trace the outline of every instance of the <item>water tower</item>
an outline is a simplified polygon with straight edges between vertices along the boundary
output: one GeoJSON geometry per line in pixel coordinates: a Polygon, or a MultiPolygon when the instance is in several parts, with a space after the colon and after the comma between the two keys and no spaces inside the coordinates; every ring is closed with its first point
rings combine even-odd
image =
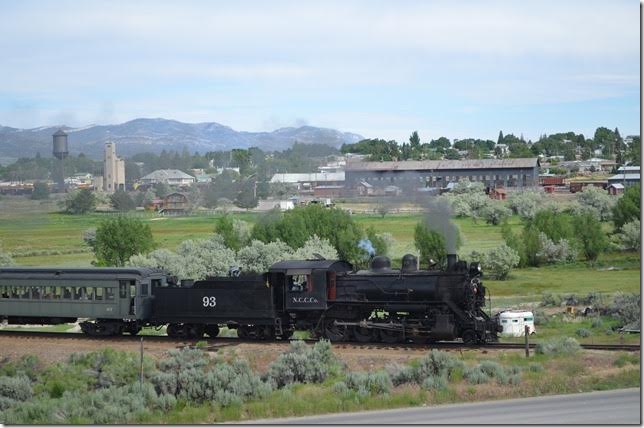
{"type": "Polygon", "coordinates": [[[64,177],[64,160],[68,155],[68,145],[67,134],[61,128],[55,133],[53,135],[53,154],[58,160],[57,165],[58,163],[57,180],[57,187],[59,192],[65,192],[64,177]]]}

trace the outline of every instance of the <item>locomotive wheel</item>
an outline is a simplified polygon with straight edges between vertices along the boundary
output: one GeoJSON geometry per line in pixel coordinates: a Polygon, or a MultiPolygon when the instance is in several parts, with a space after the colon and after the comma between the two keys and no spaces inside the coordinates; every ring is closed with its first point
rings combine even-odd
{"type": "Polygon", "coordinates": [[[280,340],[285,340],[283,341],[290,340],[294,333],[294,330],[290,329],[283,329],[283,333],[280,337],[280,340]]]}
{"type": "Polygon", "coordinates": [[[237,331],[237,335],[240,339],[244,339],[245,340],[250,338],[248,326],[238,326],[237,331]]]}
{"type": "Polygon", "coordinates": [[[134,336],[138,334],[141,330],[141,327],[137,324],[135,323],[127,327],[127,330],[126,330],[130,335],[134,336]]]}
{"type": "Polygon", "coordinates": [[[374,341],[375,335],[374,330],[363,327],[355,326],[352,331],[354,337],[358,342],[365,343],[374,341]]]}
{"type": "Polygon", "coordinates": [[[203,337],[204,333],[204,326],[197,324],[194,324],[190,325],[186,325],[185,328],[188,337],[194,339],[198,339],[203,337]]]}
{"type": "Polygon", "coordinates": [[[185,330],[183,325],[179,324],[168,324],[166,331],[166,332],[169,337],[176,338],[180,338],[185,337],[185,330]]]}
{"type": "Polygon", "coordinates": [[[469,330],[465,330],[462,334],[462,340],[464,344],[470,344],[468,345],[476,344],[478,340],[478,336],[474,330],[468,329],[469,330]]]}
{"type": "Polygon", "coordinates": [[[257,338],[260,340],[270,340],[274,339],[274,331],[272,327],[268,326],[258,326],[257,329],[257,338]]]}
{"type": "Polygon", "coordinates": [[[217,337],[220,331],[218,325],[207,325],[205,328],[205,332],[210,338],[214,338],[217,337]]]}
{"type": "Polygon", "coordinates": [[[387,330],[380,330],[379,333],[380,339],[383,343],[387,343],[391,344],[399,342],[402,338],[401,334],[398,332],[387,330]]]}
{"type": "Polygon", "coordinates": [[[347,326],[341,325],[337,325],[334,319],[329,319],[324,322],[324,329],[323,336],[329,340],[333,342],[343,341],[347,340],[349,331],[347,326]]]}

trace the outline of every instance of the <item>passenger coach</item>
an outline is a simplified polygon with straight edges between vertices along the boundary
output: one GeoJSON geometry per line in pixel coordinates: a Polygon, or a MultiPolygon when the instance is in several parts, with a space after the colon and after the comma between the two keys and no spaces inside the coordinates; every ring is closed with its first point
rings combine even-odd
{"type": "Polygon", "coordinates": [[[0,273],[0,320],[5,321],[9,324],[57,324],[75,322],[79,319],[91,319],[80,324],[82,330],[88,334],[99,335],[109,335],[127,332],[134,334],[138,333],[142,325],[141,320],[147,319],[151,314],[153,288],[165,286],[166,277],[162,270],[143,268],[99,268],[77,269],[35,268],[1,268],[0,273]]]}

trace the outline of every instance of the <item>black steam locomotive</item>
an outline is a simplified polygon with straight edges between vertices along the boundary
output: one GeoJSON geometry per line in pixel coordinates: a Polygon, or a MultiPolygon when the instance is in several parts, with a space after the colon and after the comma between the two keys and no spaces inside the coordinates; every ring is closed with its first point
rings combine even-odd
{"type": "Polygon", "coordinates": [[[313,336],[326,338],[332,341],[380,341],[388,343],[411,341],[423,343],[461,338],[466,344],[496,340],[499,323],[484,312],[486,291],[480,280],[481,272],[478,264],[458,261],[455,255],[448,256],[447,270],[418,270],[415,256],[405,255],[400,269],[392,269],[388,258],[380,256],[373,259],[369,270],[354,271],[351,263],[335,260],[282,261],[275,264],[266,273],[259,275],[218,277],[200,281],[176,281],[162,271],[146,269],[68,269],[0,268],[0,318],[11,324],[54,324],[81,320],[81,330],[91,335],[137,334],[143,326],[167,326],[167,335],[180,338],[216,337],[222,325],[236,330],[239,337],[250,339],[289,339],[296,329],[310,331],[313,336]]]}

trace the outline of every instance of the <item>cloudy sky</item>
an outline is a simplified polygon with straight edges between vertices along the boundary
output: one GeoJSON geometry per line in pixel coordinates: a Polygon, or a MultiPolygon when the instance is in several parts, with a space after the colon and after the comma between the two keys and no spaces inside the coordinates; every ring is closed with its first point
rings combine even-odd
{"type": "Polygon", "coordinates": [[[640,118],[639,99],[639,3],[635,1],[397,1],[238,1],[156,1],[0,1],[0,125],[24,128],[58,124],[78,126],[124,122],[138,117],[161,117],[188,122],[218,122],[238,130],[255,131],[305,124],[335,128],[368,136],[405,140],[413,130],[418,130],[423,141],[443,135],[452,138],[479,137],[496,139],[499,130],[535,139],[541,134],[572,130],[592,135],[596,126],[618,127],[623,135],[639,133],[640,118]]]}

